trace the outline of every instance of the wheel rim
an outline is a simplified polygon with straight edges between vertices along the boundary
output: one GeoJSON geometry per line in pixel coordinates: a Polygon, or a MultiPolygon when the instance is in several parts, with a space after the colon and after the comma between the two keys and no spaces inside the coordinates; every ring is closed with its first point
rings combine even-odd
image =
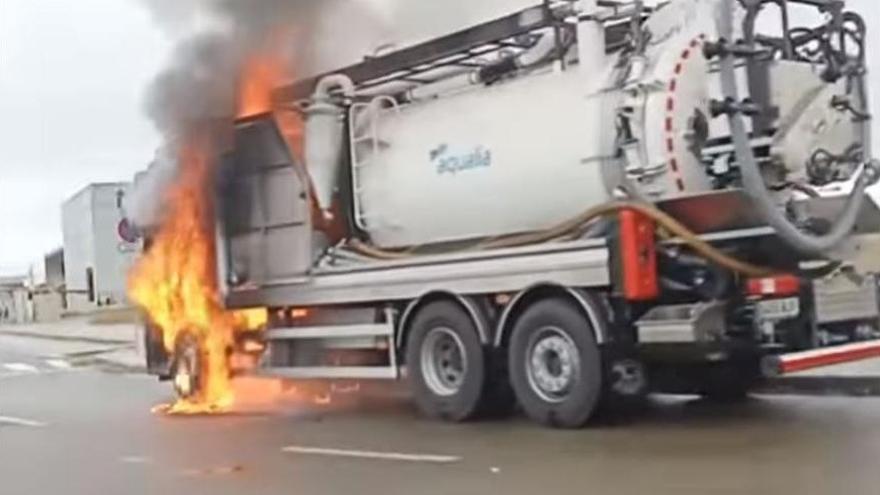
{"type": "Polygon", "coordinates": [[[579,353],[576,345],[569,335],[561,329],[556,327],[543,327],[530,338],[525,358],[525,368],[527,372],[528,383],[535,394],[545,401],[555,403],[561,402],[567,399],[579,379],[581,366],[579,353]]]}
{"type": "Polygon", "coordinates": [[[611,368],[611,374],[613,378],[611,388],[619,394],[626,396],[635,396],[645,389],[646,385],[646,379],[643,366],[637,361],[628,359],[624,359],[614,363],[611,368]]]}
{"type": "Polygon", "coordinates": [[[191,398],[199,392],[199,377],[201,372],[199,358],[199,351],[197,345],[191,343],[187,343],[178,349],[177,358],[173,380],[175,390],[179,397],[186,399],[191,398]]]}
{"type": "Polygon", "coordinates": [[[421,368],[426,385],[436,394],[442,396],[450,396],[455,394],[460,390],[467,372],[467,361],[464,344],[460,338],[452,329],[445,327],[438,327],[429,331],[422,345],[420,354],[421,368]]]}

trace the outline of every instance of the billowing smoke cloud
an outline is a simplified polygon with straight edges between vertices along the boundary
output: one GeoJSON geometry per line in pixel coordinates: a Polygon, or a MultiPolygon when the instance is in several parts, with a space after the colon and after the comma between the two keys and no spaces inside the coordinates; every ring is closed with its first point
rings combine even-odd
{"type": "Polygon", "coordinates": [[[155,158],[149,165],[147,169],[137,174],[134,178],[131,193],[127,196],[126,215],[140,227],[153,227],[158,220],[161,212],[162,202],[162,193],[175,177],[177,162],[170,148],[166,146],[157,151],[155,158]]]}
{"type": "Polygon", "coordinates": [[[177,127],[201,118],[227,115],[234,104],[236,80],[243,57],[266,42],[266,37],[282,31],[289,37],[290,62],[295,65],[295,73],[302,75],[329,70],[358,60],[381,45],[389,43],[401,45],[458,29],[466,25],[535,3],[535,0],[446,0],[442,2],[415,2],[407,0],[140,0],[152,13],[158,24],[172,36],[182,40],[178,45],[169,66],[156,80],[149,91],[147,104],[149,114],[162,131],[178,131],[177,127]]]}
{"type": "MultiPolygon", "coordinates": [[[[170,63],[149,88],[146,103],[148,113],[160,130],[170,136],[175,136],[193,122],[229,116],[234,112],[236,88],[242,65],[247,56],[265,45],[269,36],[274,36],[282,29],[292,50],[296,47],[298,57],[308,58],[308,41],[313,35],[313,27],[323,9],[331,8],[341,0],[267,0],[253,1],[219,0],[141,0],[150,9],[158,23],[181,40],[175,49],[170,63]]],[[[297,62],[292,51],[290,64],[297,62]]]]}
{"type": "Polygon", "coordinates": [[[381,10],[367,0],[139,0],[151,13],[159,26],[170,36],[178,41],[168,65],[149,86],[145,99],[146,112],[166,139],[166,145],[145,175],[140,176],[133,193],[131,213],[135,222],[143,226],[151,226],[157,221],[161,206],[162,191],[174,177],[175,161],[174,142],[194,126],[204,122],[230,118],[235,114],[238,84],[243,65],[248,57],[272,44],[275,51],[279,48],[291,74],[308,74],[321,65],[324,54],[333,52],[332,43],[319,41],[333,12],[344,14],[344,20],[358,19],[355,27],[336,31],[335,45],[375,37],[384,29],[381,10]]]}

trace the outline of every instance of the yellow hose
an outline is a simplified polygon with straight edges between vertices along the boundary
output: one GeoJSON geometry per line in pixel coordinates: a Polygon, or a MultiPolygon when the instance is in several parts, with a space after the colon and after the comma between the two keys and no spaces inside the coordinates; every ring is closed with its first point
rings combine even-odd
{"type": "MultiPolygon", "coordinates": [[[[577,216],[547,230],[492,239],[481,242],[471,249],[483,250],[511,248],[548,242],[565,236],[594,220],[612,215],[624,210],[631,210],[651,219],[668,232],[679,238],[699,255],[727,269],[749,277],[766,277],[778,271],[734,258],[711,245],[670,215],[652,206],[630,201],[616,201],[603,204],[589,209],[577,216]]],[[[414,256],[412,250],[405,252],[393,252],[374,247],[355,240],[350,244],[354,250],[366,256],[386,260],[408,259],[414,256]]]]}
{"type": "Polygon", "coordinates": [[[411,250],[405,251],[392,251],[386,250],[369,245],[359,240],[355,239],[349,242],[348,246],[358,253],[368,257],[383,260],[398,260],[407,259],[417,256],[411,250]]]}

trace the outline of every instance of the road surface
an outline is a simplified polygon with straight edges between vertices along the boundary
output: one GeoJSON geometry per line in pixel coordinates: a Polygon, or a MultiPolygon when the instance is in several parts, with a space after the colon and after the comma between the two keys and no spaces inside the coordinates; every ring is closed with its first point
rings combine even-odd
{"type": "Polygon", "coordinates": [[[282,390],[276,382],[248,382],[241,386],[251,402],[242,413],[219,417],[167,417],[149,410],[170,399],[169,388],[144,376],[76,364],[89,345],[2,336],[0,340],[0,493],[6,495],[57,494],[376,494],[645,494],[839,493],[876,494],[880,488],[880,400],[872,398],[759,397],[739,406],[718,406],[690,398],[654,399],[646,410],[626,419],[577,432],[546,430],[519,418],[466,425],[451,425],[422,420],[396,389],[337,389],[328,405],[325,391],[282,390]]]}

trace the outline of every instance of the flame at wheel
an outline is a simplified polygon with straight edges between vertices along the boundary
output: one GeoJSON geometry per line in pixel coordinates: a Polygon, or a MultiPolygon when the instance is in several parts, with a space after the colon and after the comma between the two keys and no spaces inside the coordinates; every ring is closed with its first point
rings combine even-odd
{"type": "MultiPolygon", "coordinates": [[[[178,144],[178,176],[164,196],[165,209],[159,229],[151,239],[150,247],[134,267],[129,280],[129,296],[144,311],[150,322],[160,331],[163,347],[172,357],[172,379],[179,398],[174,404],[161,407],[165,412],[179,414],[203,414],[229,411],[235,401],[231,380],[231,360],[234,356],[237,334],[264,328],[268,318],[266,309],[228,311],[223,306],[216,277],[214,203],[215,157],[219,147],[216,136],[216,122],[192,125],[188,134],[178,144]]],[[[283,75],[285,64],[280,53],[270,45],[243,60],[236,108],[229,111],[240,117],[273,111],[271,92],[283,75]]]]}
{"type": "Polygon", "coordinates": [[[163,344],[167,352],[175,356],[175,386],[182,397],[168,411],[195,413],[226,411],[233,403],[227,356],[233,346],[236,331],[259,328],[266,320],[266,310],[228,312],[221,305],[214,269],[215,257],[213,242],[212,212],[213,206],[208,192],[211,182],[211,169],[206,150],[208,146],[198,139],[193,139],[181,152],[180,176],[167,194],[167,208],[163,222],[149,249],[134,268],[129,281],[129,295],[146,313],[151,322],[161,331],[163,344]]]}

